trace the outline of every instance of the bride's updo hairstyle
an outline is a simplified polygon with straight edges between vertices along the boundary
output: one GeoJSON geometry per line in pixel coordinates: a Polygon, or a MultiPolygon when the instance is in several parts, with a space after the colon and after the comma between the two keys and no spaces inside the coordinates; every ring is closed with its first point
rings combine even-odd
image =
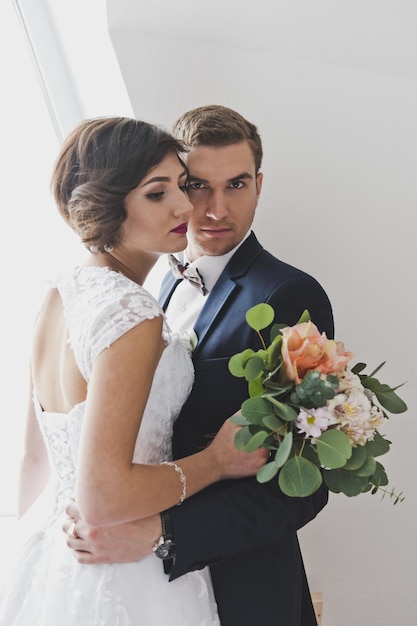
{"type": "Polygon", "coordinates": [[[51,190],[61,215],[69,225],[80,237],[85,246],[92,252],[102,252],[116,245],[120,240],[121,225],[126,218],[124,200],[128,193],[137,187],[148,173],[171,153],[176,153],[180,159],[186,151],[182,143],[160,128],[148,123],[125,117],[107,117],[84,121],[73,130],[64,142],[53,169],[51,181],[51,190]]]}

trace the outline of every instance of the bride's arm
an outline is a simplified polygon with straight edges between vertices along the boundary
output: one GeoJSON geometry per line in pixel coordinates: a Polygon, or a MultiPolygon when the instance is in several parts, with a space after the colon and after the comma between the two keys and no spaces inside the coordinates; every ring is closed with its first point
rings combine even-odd
{"type": "MultiPolygon", "coordinates": [[[[104,526],[144,518],[177,504],[183,494],[183,484],[177,471],[172,467],[165,465],[148,465],[132,463],[136,438],[149,394],[155,370],[163,349],[161,336],[162,318],[157,317],[141,323],[126,333],[99,355],[94,364],[91,379],[88,386],[87,402],[80,445],[77,479],[76,498],[85,521],[94,526],[104,526]]],[[[208,448],[196,454],[176,461],[186,478],[186,489],[187,497],[215,482],[227,478],[236,478],[255,474],[258,468],[265,462],[267,452],[259,451],[250,455],[236,450],[233,441],[236,427],[227,421],[223,430],[208,448]]]]}
{"type": "Polygon", "coordinates": [[[19,519],[34,502],[46,484],[50,474],[46,448],[39,427],[36,417],[33,402],[33,388],[30,376],[29,393],[27,408],[23,453],[20,465],[18,488],[17,515],[19,519]]]}

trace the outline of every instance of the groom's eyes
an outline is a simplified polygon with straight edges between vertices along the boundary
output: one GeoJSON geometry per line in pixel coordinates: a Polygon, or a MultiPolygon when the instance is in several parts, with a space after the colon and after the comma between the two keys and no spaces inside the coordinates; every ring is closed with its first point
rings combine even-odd
{"type": "Polygon", "coordinates": [[[190,181],[188,185],[188,188],[191,190],[197,190],[205,188],[205,187],[204,183],[197,181],[190,181]]]}

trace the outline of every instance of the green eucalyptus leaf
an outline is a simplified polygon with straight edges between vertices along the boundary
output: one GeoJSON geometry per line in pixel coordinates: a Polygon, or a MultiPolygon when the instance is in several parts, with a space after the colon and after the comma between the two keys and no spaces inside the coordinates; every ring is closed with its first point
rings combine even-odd
{"type": "Polygon", "coordinates": [[[390,386],[382,383],[374,377],[367,377],[361,380],[364,387],[368,389],[374,393],[381,405],[384,408],[391,413],[396,414],[407,411],[407,405],[395,392],[390,386]]]}
{"type": "Polygon", "coordinates": [[[376,467],[375,471],[372,476],[371,475],[370,481],[373,485],[380,486],[384,486],[388,485],[388,478],[385,469],[381,463],[377,462],[376,463],[376,467]]]}
{"type": "Polygon", "coordinates": [[[350,470],[356,470],[360,468],[365,462],[368,457],[368,454],[366,449],[364,446],[352,447],[352,454],[343,467],[343,469],[350,470]]]}
{"type": "Polygon", "coordinates": [[[280,336],[282,337],[281,330],[286,327],[288,326],[288,324],[280,323],[276,323],[271,327],[270,334],[270,342],[272,343],[276,338],[280,336]]]}
{"type": "Polygon", "coordinates": [[[264,443],[264,447],[265,447],[272,451],[272,450],[276,451],[278,449],[277,446],[278,443],[273,433],[269,432],[268,431],[268,436],[264,443]]]}
{"type": "Polygon", "coordinates": [[[311,321],[311,317],[309,311],[306,309],[305,309],[299,319],[297,323],[298,324],[305,323],[311,321]]]}
{"type": "Polygon", "coordinates": [[[250,425],[250,423],[241,413],[237,413],[231,417],[230,420],[231,422],[241,426],[246,426],[250,425]]]}
{"type": "Polygon", "coordinates": [[[375,457],[380,456],[388,452],[390,448],[390,441],[386,440],[378,431],[375,431],[374,438],[372,441],[368,441],[365,445],[366,450],[368,455],[375,457]]]}
{"type": "Polygon", "coordinates": [[[242,403],[241,410],[243,414],[248,420],[252,424],[256,424],[260,425],[263,423],[263,419],[268,416],[273,416],[274,412],[272,408],[270,403],[264,398],[258,396],[258,397],[249,398],[242,403]]]}
{"type": "Polygon", "coordinates": [[[323,470],[323,478],[325,483],[330,491],[334,493],[341,493],[342,489],[341,480],[341,470],[323,470]]]}
{"type": "Polygon", "coordinates": [[[263,445],[266,439],[269,435],[270,434],[266,432],[261,430],[254,434],[251,438],[247,444],[245,449],[248,453],[252,452],[256,450],[263,445]]]}
{"type": "Polygon", "coordinates": [[[322,476],[320,471],[317,466],[301,456],[297,456],[289,459],[282,468],[279,474],[278,481],[281,490],[287,495],[293,497],[305,497],[310,495],[316,491],[322,483],[322,476]]]}
{"type": "Polygon", "coordinates": [[[249,381],[248,386],[249,397],[253,397],[260,396],[264,393],[265,390],[261,381],[261,377],[258,377],[253,380],[249,381]]]}
{"type": "Polygon", "coordinates": [[[350,497],[358,495],[368,489],[369,478],[357,476],[354,471],[347,471],[342,469],[340,470],[324,470],[324,480],[330,491],[337,493],[341,492],[350,497]]]}
{"type": "Polygon", "coordinates": [[[264,387],[267,390],[263,397],[270,398],[276,398],[284,396],[291,390],[294,386],[292,382],[283,383],[275,382],[267,378],[263,383],[264,387]]]}
{"type": "Polygon", "coordinates": [[[371,456],[368,456],[364,464],[358,469],[355,472],[357,476],[366,477],[369,479],[374,473],[376,469],[376,463],[375,459],[371,456]]]}
{"type": "Polygon", "coordinates": [[[293,435],[290,430],[284,437],[280,444],[277,452],[275,456],[274,463],[278,469],[279,468],[282,467],[287,461],[291,452],[293,440],[293,435]]]}
{"type": "Polygon", "coordinates": [[[365,363],[361,362],[360,362],[356,364],[351,368],[352,373],[359,375],[367,366],[365,363]]]}
{"type": "Polygon", "coordinates": [[[278,418],[274,415],[267,415],[269,416],[264,417],[262,421],[262,422],[265,426],[273,431],[279,431],[283,426],[283,422],[278,418]]]}
{"type": "Polygon", "coordinates": [[[253,355],[247,362],[245,368],[245,377],[247,381],[251,381],[256,379],[263,370],[264,368],[264,362],[261,356],[253,355]]]}
{"type": "Polygon", "coordinates": [[[264,483],[269,481],[277,475],[279,468],[272,462],[270,462],[261,467],[258,471],[256,476],[258,483],[264,483]]]}
{"type": "Polygon", "coordinates": [[[367,487],[369,483],[369,477],[362,477],[357,475],[357,473],[349,471],[342,470],[340,471],[341,477],[341,491],[349,497],[353,497],[358,495],[364,491],[367,487]]]}
{"type": "MultiPolygon", "coordinates": [[[[321,464],[316,450],[312,446],[308,445],[303,448],[302,452],[302,456],[307,459],[321,469],[321,464]]],[[[296,439],[293,447],[297,450],[297,453],[300,453],[301,449],[300,441],[296,439]]]]}
{"type": "Polygon", "coordinates": [[[283,338],[282,335],[278,335],[274,341],[273,341],[267,349],[267,359],[266,363],[269,370],[273,370],[282,364],[282,359],[281,354],[282,342],[283,338]]]}
{"type": "Polygon", "coordinates": [[[261,303],[249,309],[246,314],[246,320],[249,326],[253,329],[258,332],[263,329],[269,326],[273,321],[275,314],[273,307],[270,305],[265,303],[261,303]]]}
{"type": "Polygon", "coordinates": [[[386,364],[386,361],[383,362],[373,370],[369,376],[372,377],[374,377],[377,372],[386,364]]]}
{"type": "Polygon", "coordinates": [[[252,436],[252,435],[248,427],[243,427],[239,429],[235,435],[234,440],[235,445],[238,450],[245,450],[248,443],[252,436]]]}
{"type": "Polygon", "coordinates": [[[299,413],[289,405],[281,402],[277,400],[273,397],[268,395],[266,399],[274,406],[275,412],[281,419],[288,422],[295,421],[299,413]]]}
{"type": "Polygon", "coordinates": [[[251,349],[247,349],[243,351],[234,355],[229,359],[228,366],[230,372],[236,377],[241,377],[241,378],[245,376],[245,367],[248,360],[255,352],[251,349]]]}
{"type": "Polygon", "coordinates": [[[351,456],[352,452],[352,447],[349,439],[341,430],[332,429],[322,433],[320,437],[316,439],[316,445],[319,458],[322,466],[330,469],[343,467],[351,456]]]}
{"type": "Polygon", "coordinates": [[[387,385],[381,385],[378,391],[374,392],[379,402],[385,409],[391,413],[396,414],[405,412],[408,408],[406,403],[398,396],[394,390],[387,385]]]}
{"type": "Polygon", "coordinates": [[[398,389],[402,387],[407,383],[404,382],[396,386],[391,388],[393,390],[391,391],[396,391],[398,389]]]}

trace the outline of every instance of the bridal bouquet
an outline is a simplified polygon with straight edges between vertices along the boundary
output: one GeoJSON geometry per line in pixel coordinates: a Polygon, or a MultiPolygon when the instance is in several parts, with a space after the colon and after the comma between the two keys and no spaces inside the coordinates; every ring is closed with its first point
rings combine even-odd
{"type": "Polygon", "coordinates": [[[229,370],[235,377],[244,377],[248,382],[249,398],[243,402],[240,413],[231,419],[241,427],[235,437],[235,446],[249,452],[261,447],[268,447],[272,452],[271,461],[258,470],[257,479],[261,484],[277,476],[280,489],[289,496],[302,497],[315,493],[324,480],[330,491],[351,496],[370,491],[388,493],[395,503],[405,498],[387,489],[388,479],[383,465],[375,459],[388,452],[391,443],[378,431],[390,414],[407,411],[407,406],[394,389],[375,378],[383,363],[370,374],[365,374],[366,363],[359,363],[352,367],[348,366],[353,354],[345,351],[343,342],[330,340],[311,322],[309,312],[305,311],[295,326],[290,327],[276,323],[270,329],[270,345],[266,345],[260,331],[271,325],[274,319],[274,310],[270,305],[262,303],[250,309],[246,315],[246,321],[259,335],[262,347],[257,351],[247,349],[233,356],[229,362],[229,370]]]}

